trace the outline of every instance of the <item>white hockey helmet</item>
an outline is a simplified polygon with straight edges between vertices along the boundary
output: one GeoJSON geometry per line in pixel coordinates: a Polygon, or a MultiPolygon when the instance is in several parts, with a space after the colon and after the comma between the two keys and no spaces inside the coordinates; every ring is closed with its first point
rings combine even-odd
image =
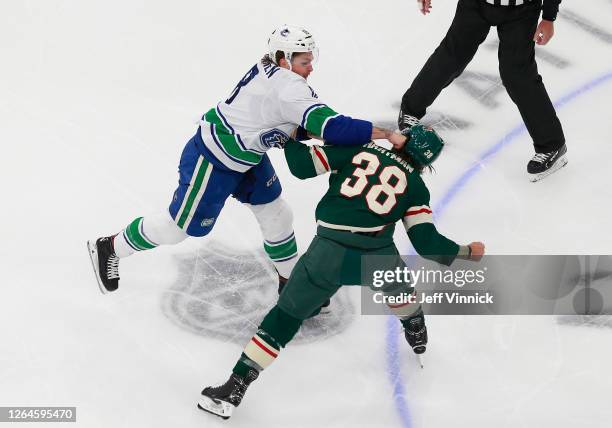
{"type": "Polygon", "coordinates": [[[312,52],[315,62],[318,57],[318,50],[314,38],[306,29],[299,27],[284,25],[275,29],[270,36],[268,43],[268,47],[269,55],[272,61],[276,61],[276,51],[283,51],[286,61],[290,62],[294,53],[303,52],[312,52]]]}

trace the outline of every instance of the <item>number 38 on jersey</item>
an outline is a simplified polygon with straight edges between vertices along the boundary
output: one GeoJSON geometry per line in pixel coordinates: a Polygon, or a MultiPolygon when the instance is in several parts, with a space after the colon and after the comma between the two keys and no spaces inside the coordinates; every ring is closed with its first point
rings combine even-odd
{"type": "Polygon", "coordinates": [[[357,166],[351,177],[345,179],[340,188],[340,193],[349,198],[353,198],[361,195],[365,193],[365,199],[370,210],[377,214],[382,215],[387,214],[394,208],[397,203],[397,195],[404,193],[407,187],[407,178],[405,172],[401,170],[398,166],[393,165],[380,168],[380,162],[377,156],[368,152],[360,152],[353,157],[352,163],[357,166]],[[368,176],[374,176],[378,178],[379,184],[374,184],[370,186],[368,180],[368,176]]]}

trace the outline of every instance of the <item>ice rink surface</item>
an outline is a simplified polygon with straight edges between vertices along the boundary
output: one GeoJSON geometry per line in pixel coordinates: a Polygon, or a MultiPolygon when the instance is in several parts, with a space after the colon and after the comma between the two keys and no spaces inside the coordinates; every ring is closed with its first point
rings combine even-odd
{"type": "MultiPolygon", "coordinates": [[[[433,14],[423,18],[412,1],[245,1],[209,2],[21,0],[3,3],[0,18],[0,187],[1,191],[0,406],[76,406],[78,427],[255,427],[366,426],[435,427],[609,427],[612,415],[607,394],[612,387],[609,364],[612,353],[611,328],[563,322],[552,316],[429,316],[430,341],[424,369],[420,369],[396,326],[385,317],[359,315],[359,291],[349,288],[333,299],[331,315],[307,327],[250,389],[231,421],[223,422],[194,408],[201,387],[224,380],[260,318],[274,303],[275,282],[260,248],[259,230],[249,210],[230,199],[210,236],[122,260],[120,291],[103,297],[95,284],[84,243],[88,238],[115,233],[136,217],[166,208],[175,187],[180,150],[196,130],[195,120],[231,90],[246,71],[265,53],[266,39],[273,28],[284,23],[301,25],[313,32],[322,53],[309,82],[323,100],[340,112],[384,124],[394,122],[401,96],[446,31],[454,13],[456,1],[434,0],[433,14]]],[[[540,183],[528,183],[525,168],[533,150],[518,113],[498,81],[495,30],[480,49],[465,75],[442,93],[429,115],[448,143],[434,174],[426,176],[439,230],[458,242],[485,241],[489,254],[612,254],[610,145],[612,84],[612,1],[563,1],[553,41],[538,51],[539,69],[565,129],[569,165],[540,183]]],[[[303,251],[314,234],[314,206],[327,187],[325,177],[302,182],[290,176],[280,150],[269,152],[294,212],[297,241],[303,251]]],[[[410,245],[398,227],[397,244],[407,253],[410,245]]]]}

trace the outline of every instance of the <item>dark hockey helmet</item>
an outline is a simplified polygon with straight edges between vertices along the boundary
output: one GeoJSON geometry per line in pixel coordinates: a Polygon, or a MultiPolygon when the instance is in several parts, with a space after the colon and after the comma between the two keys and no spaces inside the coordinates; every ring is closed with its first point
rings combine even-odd
{"type": "Polygon", "coordinates": [[[434,162],[440,154],[444,146],[444,142],[440,136],[431,128],[418,124],[403,132],[408,138],[403,151],[408,154],[417,168],[423,168],[428,166],[434,162]]]}

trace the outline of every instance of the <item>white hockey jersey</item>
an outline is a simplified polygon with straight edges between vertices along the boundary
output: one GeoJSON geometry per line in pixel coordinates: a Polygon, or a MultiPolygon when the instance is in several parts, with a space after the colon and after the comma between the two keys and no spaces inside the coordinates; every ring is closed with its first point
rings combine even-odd
{"type": "MultiPolygon", "coordinates": [[[[260,62],[249,70],[226,100],[219,103],[204,115],[200,123],[202,139],[205,147],[218,161],[231,170],[244,172],[260,162],[266,151],[272,147],[283,147],[285,142],[294,134],[299,125],[312,134],[325,138],[334,137],[341,132],[348,137],[357,137],[361,140],[366,133],[369,141],[371,130],[371,123],[353,119],[338,114],[319,100],[304,78],[295,73],[268,62],[260,62]],[[332,132],[325,132],[330,122],[335,122],[332,132]]],[[[350,142],[357,145],[359,140],[350,142]]],[[[344,138],[339,137],[340,145],[344,138]]]]}

